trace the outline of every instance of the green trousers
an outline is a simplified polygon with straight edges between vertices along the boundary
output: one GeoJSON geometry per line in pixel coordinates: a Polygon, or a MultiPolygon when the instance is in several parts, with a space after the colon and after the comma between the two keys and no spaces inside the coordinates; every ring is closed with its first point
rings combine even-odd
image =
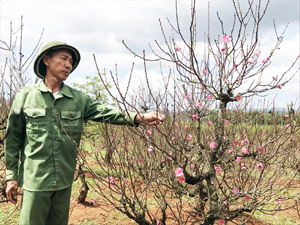
{"type": "Polygon", "coordinates": [[[71,190],[71,186],[65,189],[57,191],[47,191],[35,192],[24,190],[21,205],[20,215],[20,219],[19,224],[22,225],[67,225],[68,223],[71,190]]]}

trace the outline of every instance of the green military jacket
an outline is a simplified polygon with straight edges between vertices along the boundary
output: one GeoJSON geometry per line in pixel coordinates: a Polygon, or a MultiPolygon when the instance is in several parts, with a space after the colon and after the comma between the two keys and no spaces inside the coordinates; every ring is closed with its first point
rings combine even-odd
{"type": "Polygon", "coordinates": [[[6,179],[11,180],[17,179],[20,186],[29,191],[49,191],[60,190],[69,187],[73,182],[76,163],[77,152],[75,146],[70,137],[79,145],[83,122],[85,120],[91,120],[99,122],[105,122],[118,125],[134,125],[134,118],[137,113],[124,112],[114,109],[109,109],[105,105],[95,102],[88,96],[79,91],[64,84],[55,99],[52,92],[45,86],[44,81],[40,83],[22,88],[15,96],[12,104],[7,127],[8,134],[5,143],[6,179]],[[21,157],[19,162],[19,152],[21,157]]]}

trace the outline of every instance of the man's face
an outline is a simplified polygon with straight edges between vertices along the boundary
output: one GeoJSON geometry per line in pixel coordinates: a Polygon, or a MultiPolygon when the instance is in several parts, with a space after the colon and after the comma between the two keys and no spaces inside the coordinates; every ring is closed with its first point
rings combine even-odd
{"type": "Polygon", "coordinates": [[[72,65],[73,61],[72,56],[70,51],[66,49],[59,49],[55,51],[54,51],[52,55],[53,56],[44,56],[43,61],[45,64],[47,69],[46,74],[47,78],[51,78],[61,82],[66,80],[68,77],[72,69],[72,65]]]}

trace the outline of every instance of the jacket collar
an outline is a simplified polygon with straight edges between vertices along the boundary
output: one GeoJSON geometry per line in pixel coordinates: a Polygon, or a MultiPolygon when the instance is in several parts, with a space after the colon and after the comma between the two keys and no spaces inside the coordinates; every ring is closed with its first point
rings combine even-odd
{"type": "MultiPolygon", "coordinates": [[[[60,90],[59,91],[58,96],[62,96],[63,95],[68,97],[73,98],[73,96],[71,92],[69,87],[63,83],[62,82],[62,86],[60,90]]],[[[38,85],[38,89],[43,92],[51,92],[45,84],[44,81],[45,80],[41,81],[38,85]]]]}

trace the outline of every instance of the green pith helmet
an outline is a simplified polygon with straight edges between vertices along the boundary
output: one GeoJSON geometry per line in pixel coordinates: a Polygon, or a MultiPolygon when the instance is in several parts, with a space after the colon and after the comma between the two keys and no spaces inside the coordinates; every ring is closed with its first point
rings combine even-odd
{"type": "Polygon", "coordinates": [[[58,41],[52,41],[47,44],[42,48],[40,53],[37,57],[34,63],[34,71],[37,76],[43,79],[45,78],[46,74],[46,66],[43,61],[43,57],[51,50],[58,49],[66,49],[70,50],[71,54],[72,54],[73,60],[72,68],[71,72],[73,72],[78,65],[80,60],[80,54],[78,50],[74,47],[62,42],[58,41]]]}

